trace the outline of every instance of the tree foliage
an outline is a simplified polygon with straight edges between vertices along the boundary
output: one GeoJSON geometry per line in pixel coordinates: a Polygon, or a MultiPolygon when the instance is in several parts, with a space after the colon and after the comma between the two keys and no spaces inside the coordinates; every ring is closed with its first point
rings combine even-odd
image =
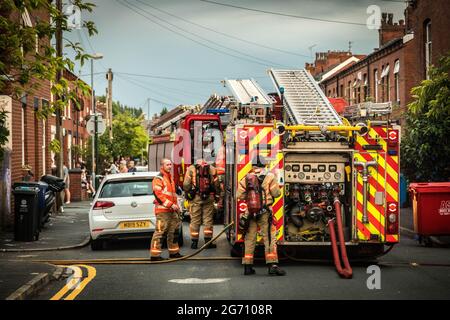
{"type": "MultiPolygon", "coordinates": [[[[60,97],[37,112],[38,118],[45,118],[54,113],[57,109],[62,110],[71,100],[77,110],[81,108],[78,94],[89,95],[90,88],[80,80],[75,81],[76,90],[69,90],[69,81],[63,77],[56,82],[56,74],[62,74],[65,69],[73,72],[75,64],[66,54],[59,58],[51,42],[55,37],[59,24],[63,34],[74,30],[68,21],[69,17],[65,13],[58,10],[54,1],[44,0],[0,0],[0,94],[11,96],[13,100],[18,100],[25,94],[32,94],[39,86],[42,81],[51,81],[51,94],[60,97]],[[29,16],[32,24],[24,23],[29,16]]],[[[64,37],[64,46],[70,50],[82,66],[91,56],[85,53],[79,43],[74,43],[64,37]]],[[[81,13],[86,11],[91,12],[96,5],[79,0],[72,0],[73,8],[77,8],[81,13]]],[[[90,36],[98,32],[92,21],[80,21],[81,28],[86,28],[90,36]]],[[[0,132],[0,141],[4,136],[4,132],[0,132]]]]}
{"type": "MultiPolygon", "coordinates": [[[[133,158],[142,158],[145,153],[148,141],[148,136],[146,131],[143,126],[144,116],[143,114],[137,116],[128,111],[124,111],[116,114],[113,119],[113,138],[111,141],[107,132],[101,136],[99,136],[98,143],[98,160],[99,166],[105,168],[105,163],[122,156],[129,156],[133,158]]],[[[91,159],[92,150],[91,137],[88,142],[87,153],[87,159],[91,159]]],[[[88,165],[90,165],[89,160],[88,161],[88,165]]]]}
{"type": "Polygon", "coordinates": [[[440,59],[438,67],[432,67],[429,72],[429,79],[422,81],[420,85],[412,89],[412,94],[415,100],[409,104],[406,116],[407,123],[406,134],[402,143],[402,163],[403,171],[410,181],[424,182],[439,181],[450,181],[450,144],[448,141],[450,137],[450,81],[449,77],[450,65],[450,52],[440,59]]]}

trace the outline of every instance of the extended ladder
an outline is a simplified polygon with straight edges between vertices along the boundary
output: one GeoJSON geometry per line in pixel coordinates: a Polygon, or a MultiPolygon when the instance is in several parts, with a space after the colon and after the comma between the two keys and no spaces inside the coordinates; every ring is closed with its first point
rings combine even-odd
{"type": "Polygon", "coordinates": [[[342,120],[335,110],[314,79],[307,70],[278,70],[270,69],[269,74],[280,96],[283,87],[284,102],[283,103],[290,121],[294,124],[303,125],[320,125],[329,126],[342,125],[342,120]]]}

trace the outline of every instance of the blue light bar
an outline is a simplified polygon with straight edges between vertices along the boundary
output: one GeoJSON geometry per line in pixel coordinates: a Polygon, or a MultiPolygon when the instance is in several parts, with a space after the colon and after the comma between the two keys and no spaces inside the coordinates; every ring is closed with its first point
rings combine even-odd
{"type": "Polygon", "coordinates": [[[231,111],[228,109],[208,109],[207,108],[206,113],[217,114],[215,113],[220,113],[225,114],[223,113],[228,113],[231,111]]]}

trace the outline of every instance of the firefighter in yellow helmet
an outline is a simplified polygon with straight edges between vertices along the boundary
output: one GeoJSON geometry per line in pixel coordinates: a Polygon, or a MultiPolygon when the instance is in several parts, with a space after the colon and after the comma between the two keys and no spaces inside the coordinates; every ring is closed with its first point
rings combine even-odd
{"type": "Polygon", "coordinates": [[[244,275],[250,275],[255,273],[253,266],[253,258],[256,244],[257,232],[258,226],[264,241],[266,265],[268,263],[268,274],[282,276],[287,273],[278,266],[278,259],[276,241],[276,228],[272,222],[272,205],[275,199],[281,195],[281,191],[278,182],[277,177],[265,167],[266,162],[264,158],[260,156],[252,161],[253,167],[249,174],[239,182],[237,197],[241,200],[246,200],[247,206],[246,213],[241,216],[239,223],[239,228],[245,232],[245,242],[244,240],[245,251],[242,263],[244,266],[244,275]]]}
{"type": "MultiPolygon", "coordinates": [[[[204,226],[204,239],[205,243],[211,240],[213,236],[213,229],[214,207],[215,197],[220,194],[220,187],[215,166],[210,165],[203,159],[199,159],[196,164],[188,167],[183,184],[183,188],[186,193],[186,197],[190,202],[190,206],[189,210],[190,214],[190,233],[192,242],[190,247],[197,250],[200,233],[200,227],[202,223],[204,226]]],[[[207,248],[215,248],[216,244],[211,243],[207,248]]]]}

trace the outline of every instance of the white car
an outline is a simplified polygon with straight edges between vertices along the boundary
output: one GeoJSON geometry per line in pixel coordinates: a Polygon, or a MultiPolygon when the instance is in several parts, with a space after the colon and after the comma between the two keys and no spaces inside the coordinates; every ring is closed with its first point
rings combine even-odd
{"type": "MultiPolygon", "coordinates": [[[[106,240],[113,239],[136,238],[150,238],[151,234],[155,231],[156,218],[154,212],[154,202],[155,198],[152,189],[152,181],[159,172],[138,172],[136,173],[125,173],[109,175],[105,177],[99,187],[89,212],[89,223],[91,239],[91,246],[92,250],[96,250],[103,249],[106,240]]],[[[179,246],[183,244],[182,228],[179,229],[179,246]]]]}

